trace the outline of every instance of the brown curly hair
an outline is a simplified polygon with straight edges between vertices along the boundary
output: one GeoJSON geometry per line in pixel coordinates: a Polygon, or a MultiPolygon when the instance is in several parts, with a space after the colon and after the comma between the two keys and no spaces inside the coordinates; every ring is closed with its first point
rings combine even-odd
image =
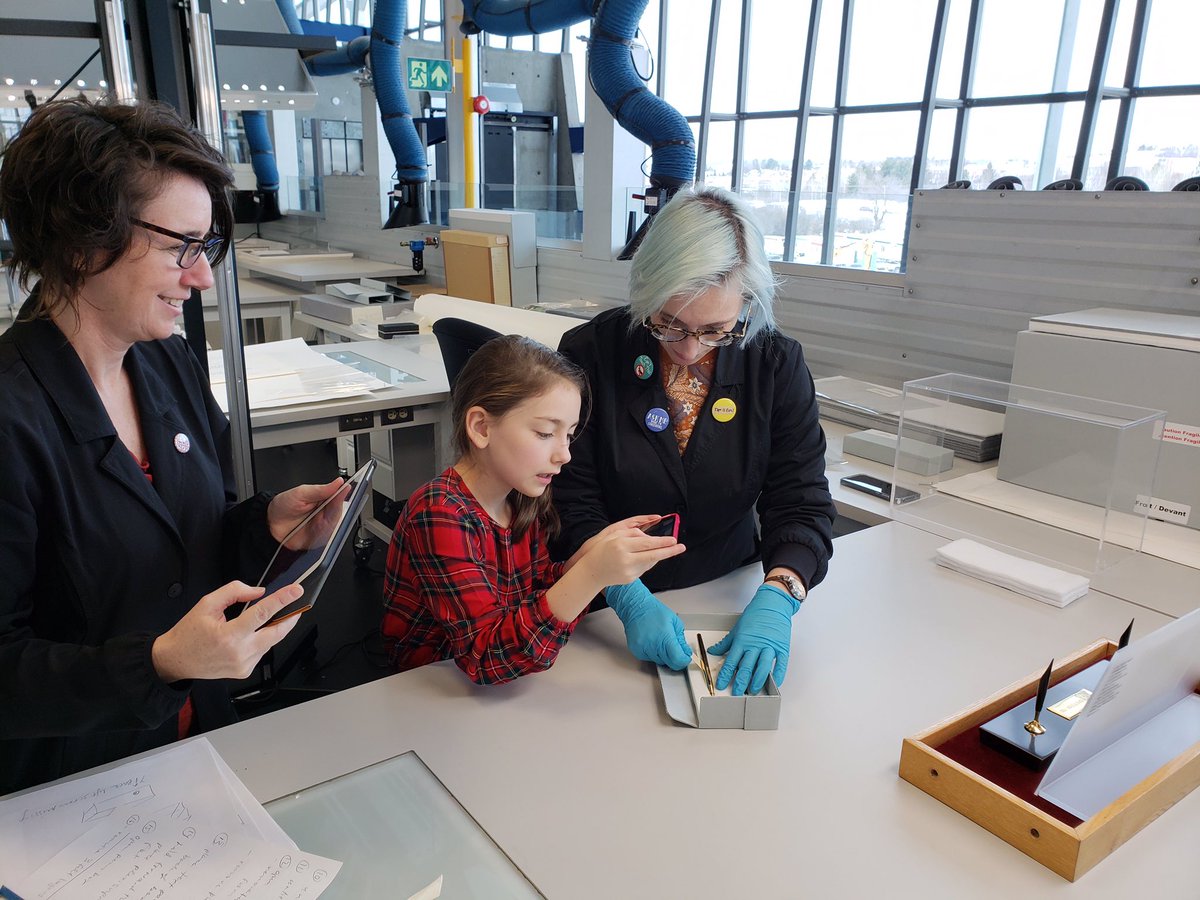
{"type": "Polygon", "coordinates": [[[229,196],[233,174],[219,152],[170,106],[153,102],[126,105],[106,100],[94,102],[81,98],[51,102],[36,109],[0,157],[0,217],[5,223],[14,247],[12,262],[25,290],[35,275],[41,283],[31,315],[44,318],[73,303],[81,285],[89,278],[110,268],[130,249],[135,225],[131,222],[173,175],[186,175],[205,185],[212,201],[213,232],[227,237],[232,234],[233,218],[229,196]]]}

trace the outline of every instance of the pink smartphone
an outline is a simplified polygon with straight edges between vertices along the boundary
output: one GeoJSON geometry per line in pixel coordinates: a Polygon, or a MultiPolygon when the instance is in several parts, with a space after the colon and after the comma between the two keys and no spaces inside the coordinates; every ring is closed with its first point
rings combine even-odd
{"type": "Polygon", "coordinates": [[[670,536],[678,540],[678,535],[680,520],[678,513],[671,513],[654,522],[641,526],[641,530],[652,536],[670,536]]]}

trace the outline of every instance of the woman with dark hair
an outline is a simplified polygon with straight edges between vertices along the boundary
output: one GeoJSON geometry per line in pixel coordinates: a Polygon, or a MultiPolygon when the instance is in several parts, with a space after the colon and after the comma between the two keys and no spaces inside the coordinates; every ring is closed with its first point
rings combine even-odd
{"type": "Polygon", "coordinates": [[[228,196],[232,175],[218,153],[170,108],[156,104],[122,105],[68,99],[37,108],[0,159],[0,214],[14,243],[13,262],[24,286],[38,280],[12,328],[0,337],[0,436],[5,468],[0,497],[0,795],[229,723],[235,717],[223,679],[247,677],[262,655],[294,627],[294,619],[257,631],[272,614],[302,593],[294,584],[266,597],[252,587],[279,541],[338,485],[306,486],[236,504],[230,453],[230,427],[186,343],[173,333],[185,298],[213,284],[211,268],[226,253],[232,220],[228,196]],[[225,611],[234,604],[258,600],[230,619],[225,611]]]}
{"type": "Polygon", "coordinates": [[[401,671],[450,657],[477,684],[501,683],[551,666],[593,597],[607,584],[636,578],[654,564],[684,551],[674,538],[649,536],[639,528],[659,519],[656,515],[635,516],[602,528],[564,564],[550,561],[546,542],[559,528],[550,497],[550,484],[569,459],[586,383],[580,370],[551,349],[524,337],[495,337],[472,355],[453,384],[452,417],[458,462],[412,495],[394,529],[385,575],[383,633],[393,665],[401,671]]]}
{"type": "Polygon", "coordinates": [[[681,670],[692,657],[678,616],[650,592],[699,584],[761,559],[765,578],[728,636],[711,649],[725,658],[716,687],[757,693],[771,673],[782,684],[789,658],[792,618],[806,595],[824,577],[832,548],[834,510],[824,472],[824,444],[813,384],[799,344],[776,329],[773,310],[775,284],[760,232],[743,201],[717,187],[680,191],[660,212],[632,262],[629,306],[602,314],[564,336],[559,350],[583,368],[594,388],[591,415],[575,446],[573,462],[563,471],[555,499],[564,526],[560,554],[569,554],[612,519],[647,511],[680,514],[680,537],[689,550],[632,583],[609,586],[604,597],[624,623],[628,646],[636,657],[681,670]]]}

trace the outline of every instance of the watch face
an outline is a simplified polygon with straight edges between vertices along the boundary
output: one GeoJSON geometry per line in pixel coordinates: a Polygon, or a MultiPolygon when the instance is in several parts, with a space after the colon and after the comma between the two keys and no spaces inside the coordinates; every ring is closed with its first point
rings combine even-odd
{"type": "Polygon", "coordinates": [[[780,583],[796,600],[804,600],[806,597],[806,591],[801,581],[797,577],[786,575],[777,575],[768,580],[780,583]]]}

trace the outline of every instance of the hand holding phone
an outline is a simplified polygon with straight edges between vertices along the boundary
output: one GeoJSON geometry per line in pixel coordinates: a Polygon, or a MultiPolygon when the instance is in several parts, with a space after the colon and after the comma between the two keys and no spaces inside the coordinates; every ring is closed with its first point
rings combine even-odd
{"type": "Polygon", "coordinates": [[[641,530],[647,534],[653,536],[668,536],[678,539],[678,535],[680,519],[678,513],[670,513],[653,522],[641,526],[641,530]]]}
{"type": "Polygon", "coordinates": [[[903,504],[920,499],[920,494],[907,488],[899,487],[894,488],[890,482],[864,474],[856,474],[842,477],[839,481],[843,486],[875,496],[886,501],[892,499],[894,489],[895,504],[903,504]]]}

